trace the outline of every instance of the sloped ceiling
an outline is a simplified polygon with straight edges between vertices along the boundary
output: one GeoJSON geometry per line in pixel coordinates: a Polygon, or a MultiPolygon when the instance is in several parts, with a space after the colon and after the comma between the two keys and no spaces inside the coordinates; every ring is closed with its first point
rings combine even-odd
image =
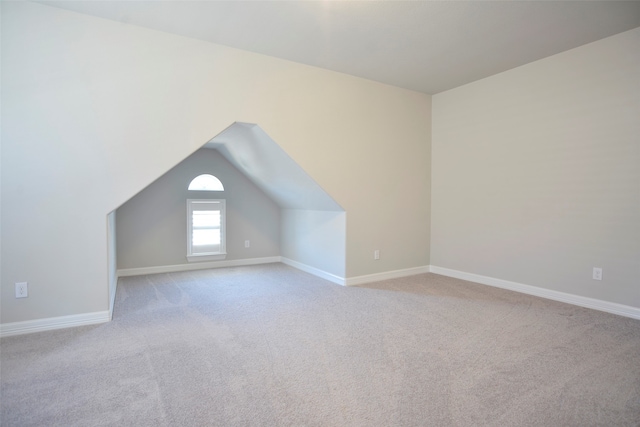
{"type": "Polygon", "coordinates": [[[343,211],[342,207],[334,200],[274,141],[257,124],[242,123],[236,122],[206,144],[205,148],[216,149],[232,164],[243,173],[257,186],[278,204],[281,208],[290,209],[328,211],[343,211]]]}
{"type": "Polygon", "coordinates": [[[349,74],[397,86],[432,94],[449,89],[640,26],[640,1],[144,1],[58,0],[39,2],[49,5],[122,22],[203,40],[349,74]]]}

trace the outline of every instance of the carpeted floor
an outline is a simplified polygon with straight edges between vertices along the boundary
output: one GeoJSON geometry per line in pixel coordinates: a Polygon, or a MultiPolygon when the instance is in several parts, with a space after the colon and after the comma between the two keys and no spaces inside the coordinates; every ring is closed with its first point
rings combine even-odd
{"type": "Polygon", "coordinates": [[[625,318],[431,274],[386,281],[360,287],[341,287],[279,263],[268,265],[120,278],[113,322],[105,324],[1,339],[1,426],[480,426],[640,426],[640,321],[625,318]]]}

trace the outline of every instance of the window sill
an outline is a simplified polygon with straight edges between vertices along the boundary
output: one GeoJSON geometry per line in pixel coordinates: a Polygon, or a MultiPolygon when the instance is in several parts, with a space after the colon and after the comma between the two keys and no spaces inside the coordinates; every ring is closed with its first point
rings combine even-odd
{"type": "Polygon", "coordinates": [[[213,261],[224,260],[226,257],[226,253],[220,253],[218,254],[209,254],[191,255],[187,255],[187,260],[190,262],[196,262],[213,261]]]}

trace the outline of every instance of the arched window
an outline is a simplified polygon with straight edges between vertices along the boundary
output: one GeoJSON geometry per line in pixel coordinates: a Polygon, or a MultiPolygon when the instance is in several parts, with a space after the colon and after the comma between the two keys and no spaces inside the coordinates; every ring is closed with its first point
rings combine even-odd
{"type": "MultiPolygon", "coordinates": [[[[225,244],[225,200],[201,199],[187,199],[187,227],[188,245],[187,258],[189,262],[198,261],[212,261],[225,259],[226,255],[225,244]]],[[[189,191],[224,191],[223,183],[216,177],[209,174],[203,174],[193,178],[188,187],[189,191]]]]}
{"type": "Polygon", "coordinates": [[[208,174],[202,174],[193,179],[188,186],[188,190],[201,191],[224,191],[224,187],[220,180],[216,177],[212,175],[208,174]]]}

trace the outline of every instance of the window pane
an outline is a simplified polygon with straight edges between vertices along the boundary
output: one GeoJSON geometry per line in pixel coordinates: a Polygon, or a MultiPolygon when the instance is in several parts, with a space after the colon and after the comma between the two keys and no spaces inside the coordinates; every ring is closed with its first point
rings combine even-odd
{"type": "Polygon", "coordinates": [[[198,230],[193,230],[192,237],[192,242],[193,246],[216,245],[220,244],[220,229],[200,229],[198,230]]]}
{"type": "Polygon", "coordinates": [[[220,211],[210,211],[194,210],[192,214],[192,220],[193,228],[199,228],[206,227],[208,228],[213,227],[220,228],[220,211]]]}
{"type": "Polygon", "coordinates": [[[203,174],[193,179],[189,185],[187,190],[210,191],[224,191],[224,187],[220,180],[216,177],[208,174],[203,174]]]}
{"type": "MultiPolygon", "coordinates": [[[[187,257],[194,255],[216,255],[225,253],[224,231],[225,205],[225,200],[194,200],[188,199],[187,204],[188,216],[189,220],[188,227],[189,231],[187,257]]],[[[189,259],[189,261],[195,261],[195,259],[189,259]]]]}

